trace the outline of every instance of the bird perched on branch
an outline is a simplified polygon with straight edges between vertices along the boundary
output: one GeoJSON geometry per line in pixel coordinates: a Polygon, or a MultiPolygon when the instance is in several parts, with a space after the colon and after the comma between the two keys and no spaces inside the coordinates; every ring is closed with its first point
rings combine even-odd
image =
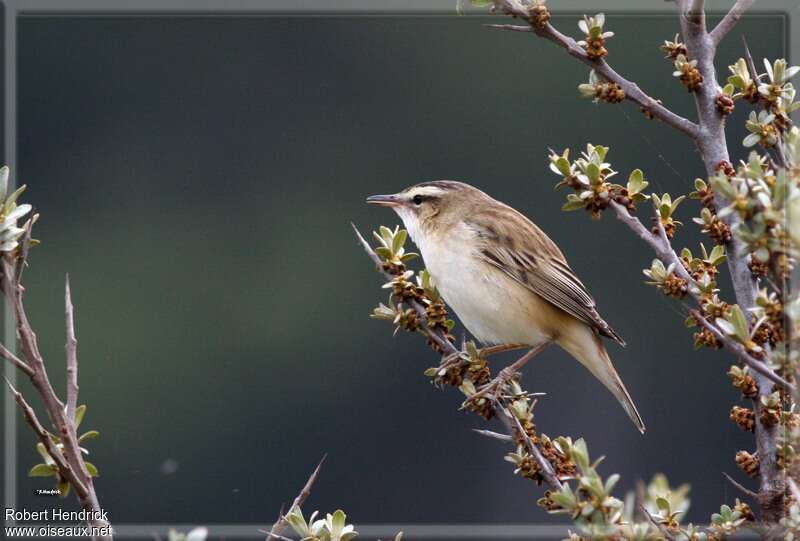
{"type": "Polygon", "coordinates": [[[569,266],[559,248],[541,229],[519,212],[466,183],[442,180],[414,185],[396,194],[370,196],[367,202],[392,208],[400,217],[423,257],[426,267],[442,296],[472,335],[481,342],[491,344],[525,344],[534,347],[551,342],[557,343],[583,365],[609,389],[641,432],[645,430],[644,424],[627,390],[612,364],[601,337],[608,337],[624,346],[626,342],[598,315],[594,300],[569,266]]]}

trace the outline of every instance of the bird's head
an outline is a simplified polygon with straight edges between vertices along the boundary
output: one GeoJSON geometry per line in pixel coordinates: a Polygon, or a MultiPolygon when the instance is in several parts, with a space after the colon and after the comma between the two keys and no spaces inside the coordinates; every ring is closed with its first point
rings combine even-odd
{"type": "Polygon", "coordinates": [[[465,183],[446,180],[440,180],[413,185],[393,195],[376,195],[368,197],[366,202],[392,208],[402,219],[412,238],[416,241],[419,235],[442,229],[461,219],[475,202],[486,196],[483,192],[465,183]]]}

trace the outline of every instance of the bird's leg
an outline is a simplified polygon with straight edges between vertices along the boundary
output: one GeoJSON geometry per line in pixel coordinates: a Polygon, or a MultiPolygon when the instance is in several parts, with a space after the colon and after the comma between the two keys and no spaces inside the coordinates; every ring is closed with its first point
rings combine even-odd
{"type": "Polygon", "coordinates": [[[509,343],[505,344],[501,344],[493,346],[485,347],[479,350],[482,357],[486,357],[504,352],[517,350],[522,349],[529,347],[527,344],[517,343],[509,343]]]}
{"type": "Polygon", "coordinates": [[[508,382],[517,377],[521,369],[533,358],[548,346],[550,342],[546,342],[532,348],[516,361],[510,365],[502,369],[493,379],[478,390],[478,392],[471,396],[470,400],[474,400],[490,393],[498,398],[499,392],[506,386],[508,382]]]}

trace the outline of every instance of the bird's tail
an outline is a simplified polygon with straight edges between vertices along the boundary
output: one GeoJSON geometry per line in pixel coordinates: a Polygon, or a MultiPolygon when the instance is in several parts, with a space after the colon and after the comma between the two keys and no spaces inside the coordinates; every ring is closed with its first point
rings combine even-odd
{"type": "Polygon", "coordinates": [[[600,337],[592,329],[585,325],[576,325],[574,331],[565,335],[558,341],[560,346],[574,357],[583,365],[599,380],[604,384],[617,399],[629,417],[641,433],[645,433],[645,425],[630,395],[612,364],[608,354],[600,337]]]}

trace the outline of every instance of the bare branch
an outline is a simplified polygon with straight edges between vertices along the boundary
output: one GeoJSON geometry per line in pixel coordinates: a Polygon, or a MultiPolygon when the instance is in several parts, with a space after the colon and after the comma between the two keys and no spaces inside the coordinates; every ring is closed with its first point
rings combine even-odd
{"type": "Polygon", "coordinates": [[[730,10],[709,34],[714,46],[718,45],[721,41],[731,30],[749,9],[754,4],[755,0],[737,0],[730,10]]]}
{"type": "Polygon", "coordinates": [[[610,205],[618,219],[622,222],[638,237],[648,244],[654,251],[659,259],[668,264],[675,264],[674,271],[679,277],[688,281],[691,283],[693,280],[684,267],[678,256],[672,247],[660,222],[660,220],[656,220],[656,226],[659,232],[659,235],[654,234],[643,225],[639,218],[631,214],[626,208],[615,201],[611,201],[610,205]]]}
{"type": "MultiPolygon", "coordinates": [[[[309,477],[301,490],[294,500],[289,510],[290,514],[294,507],[301,507],[310,494],[312,488],[318,477],[322,465],[328,455],[324,455],[314,470],[309,477]]],[[[280,539],[285,539],[281,534],[285,531],[289,524],[284,513],[280,513],[278,520],[273,525],[269,532],[266,531],[267,539],[275,538],[280,539]]]]}
{"type": "MultiPolygon", "coordinates": [[[[566,51],[567,53],[596,71],[600,75],[610,82],[618,84],[623,90],[626,98],[632,101],[657,118],[694,139],[699,135],[699,129],[696,124],[676,114],[640,89],[638,85],[620,75],[603,59],[596,60],[589,58],[584,49],[579,46],[575,40],[561,33],[549,23],[541,27],[530,26],[530,30],[537,35],[554,43],[566,51]]],[[[495,2],[505,13],[528,20],[528,13],[524,6],[517,0],[504,0],[495,2]]],[[[493,25],[492,28],[516,31],[522,31],[522,27],[511,25],[493,25]]]]}
{"type": "Polygon", "coordinates": [[[735,487],[751,498],[758,499],[758,494],[751,490],[745,487],[732,478],[729,474],[723,472],[723,476],[735,487]]]}
{"type": "Polygon", "coordinates": [[[477,433],[490,438],[499,440],[509,442],[513,441],[513,438],[507,434],[503,434],[488,430],[480,429],[473,429],[473,431],[477,433]]]}
{"type": "Polygon", "coordinates": [[[731,340],[719,330],[719,328],[708,321],[696,310],[689,309],[690,313],[697,322],[711,332],[727,349],[733,353],[743,362],[755,371],[765,377],[772,382],[792,392],[796,392],[795,386],[784,379],[769,368],[766,363],[753,357],[747,352],[743,346],[731,340]]]}
{"type": "Polygon", "coordinates": [[[66,416],[69,421],[74,423],[79,390],[78,381],[77,342],[74,327],[74,313],[71,294],[69,275],[67,275],[65,281],[65,301],[66,337],[66,355],[67,385],[66,389],[67,395],[66,416]]]}
{"type": "Polygon", "coordinates": [[[30,377],[33,377],[34,373],[34,369],[26,363],[20,359],[4,346],[0,343],[0,356],[1,356],[10,362],[20,370],[30,377]]]}
{"type": "Polygon", "coordinates": [[[640,509],[647,518],[660,532],[667,540],[672,541],[676,541],[677,537],[673,534],[662,524],[658,522],[655,518],[647,509],[644,505],[639,505],[640,509]]]}

